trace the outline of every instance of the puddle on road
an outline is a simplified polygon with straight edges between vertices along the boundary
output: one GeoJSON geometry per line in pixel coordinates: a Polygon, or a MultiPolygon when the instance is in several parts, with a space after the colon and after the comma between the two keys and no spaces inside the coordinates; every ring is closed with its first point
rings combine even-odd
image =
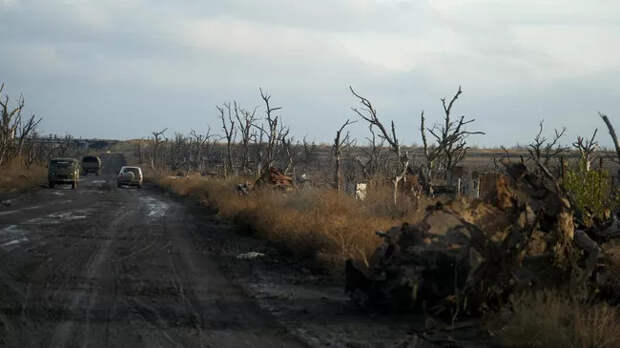
{"type": "Polygon", "coordinates": [[[86,218],[85,211],[75,211],[73,212],[68,212],[49,214],[47,217],[60,220],[68,221],[84,219],[86,218]]]}
{"type": "MultiPolygon", "coordinates": [[[[22,212],[32,210],[34,210],[48,206],[52,204],[41,204],[43,205],[35,205],[17,209],[4,211],[0,211],[0,216],[3,216],[22,212]]],[[[52,205],[60,205],[70,203],[73,201],[71,200],[64,200],[62,201],[56,202],[52,205]]]]}
{"type": "Polygon", "coordinates": [[[94,184],[104,184],[108,181],[104,180],[95,180],[91,182],[94,184]]]}
{"type": "Polygon", "coordinates": [[[0,235],[3,235],[7,233],[10,234],[20,233],[21,231],[17,225],[9,225],[9,226],[2,229],[0,229],[0,235]]]}
{"type": "Polygon", "coordinates": [[[152,197],[141,197],[141,202],[145,205],[147,212],[147,216],[151,218],[156,218],[163,217],[166,213],[169,207],[168,203],[158,200],[152,197]]]}
{"type": "MultiPolygon", "coordinates": [[[[36,225],[55,225],[67,222],[86,219],[88,214],[92,212],[92,209],[82,209],[80,210],[66,211],[49,214],[44,216],[30,219],[23,222],[5,227],[0,229],[0,247],[8,251],[12,250],[21,244],[30,241],[26,236],[29,232],[29,226],[36,225]]],[[[4,215],[42,208],[52,204],[43,204],[45,205],[40,205],[28,207],[16,210],[2,212],[4,215]]],[[[54,205],[64,204],[72,202],[72,200],[63,200],[65,201],[55,202],[54,205]]]]}
{"type": "Polygon", "coordinates": [[[15,247],[20,244],[30,240],[25,236],[25,232],[16,225],[11,225],[0,230],[0,247],[8,251],[12,250],[15,247]]]}
{"type": "Polygon", "coordinates": [[[0,216],[2,216],[17,213],[24,211],[38,209],[44,206],[45,205],[36,205],[34,206],[28,207],[20,209],[11,210],[5,211],[0,211],[0,216]]]}
{"type": "Polygon", "coordinates": [[[10,246],[19,244],[25,242],[29,241],[29,239],[25,237],[21,237],[23,238],[12,240],[10,241],[2,244],[1,246],[5,248],[10,246]]]}
{"type": "Polygon", "coordinates": [[[72,211],[56,213],[49,214],[43,217],[36,218],[28,220],[26,223],[31,224],[58,224],[69,221],[81,220],[86,219],[87,215],[91,210],[75,210],[77,211],[72,211]]]}

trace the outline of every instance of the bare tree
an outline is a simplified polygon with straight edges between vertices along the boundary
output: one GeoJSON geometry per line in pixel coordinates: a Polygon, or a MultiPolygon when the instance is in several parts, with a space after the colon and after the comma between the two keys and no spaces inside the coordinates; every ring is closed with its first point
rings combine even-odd
{"type": "Polygon", "coordinates": [[[581,159],[585,165],[586,172],[591,170],[591,164],[594,160],[595,154],[598,148],[598,143],[595,139],[597,134],[598,129],[595,129],[590,139],[585,138],[578,136],[577,140],[572,145],[579,151],[581,159]]]}
{"type": "Polygon", "coordinates": [[[420,130],[423,143],[423,147],[425,159],[424,169],[422,172],[423,180],[425,181],[427,193],[432,196],[433,194],[432,181],[434,168],[437,160],[441,159],[442,151],[441,146],[433,145],[429,146],[426,135],[425,120],[424,111],[422,111],[421,114],[420,130]]]}
{"type": "Polygon", "coordinates": [[[286,164],[284,168],[284,174],[288,176],[291,171],[294,173],[296,159],[297,157],[297,151],[296,147],[293,143],[295,137],[289,136],[289,132],[288,127],[285,132],[282,133],[280,138],[281,140],[281,151],[284,156],[284,160],[286,164]]]}
{"type": "Polygon", "coordinates": [[[252,133],[253,144],[254,150],[254,156],[256,160],[256,176],[259,177],[262,173],[263,167],[265,160],[264,142],[263,142],[265,134],[264,128],[258,125],[255,125],[255,129],[252,133]]]}
{"type": "Polygon", "coordinates": [[[211,146],[210,142],[214,137],[211,133],[211,129],[209,126],[205,134],[201,134],[195,131],[196,130],[191,130],[190,135],[191,139],[191,153],[190,157],[193,163],[193,165],[201,174],[206,170],[205,157],[209,158],[208,157],[211,146]]]}
{"type": "Polygon", "coordinates": [[[225,167],[225,171],[224,176],[226,176],[233,171],[232,148],[232,144],[234,141],[236,133],[235,123],[232,116],[233,108],[234,107],[235,112],[238,112],[238,107],[236,102],[234,102],[234,106],[232,108],[230,103],[224,103],[223,106],[215,106],[219,112],[222,125],[222,129],[224,130],[225,138],[227,143],[226,152],[227,163],[225,167]]]}
{"type": "Polygon", "coordinates": [[[406,151],[401,151],[401,147],[395,130],[395,125],[393,121],[391,123],[391,131],[387,130],[378,118],[376,109],[373,106],[369,100],[356,93],[350,85],[350,90],[355,97],[358,98],[363,107],[363,109],[352,108],[355,113],[370,124],[378,128],[380,132],[378,136],[389,144],[392,151],[398,160],[399,162],[399,167],[392,180],[393,186],[393,200],[395,205],[397,203],[398,185],[401,180],[405,177],[409,164],[409,158],[406,151]]]}
{"type": "Polygon", "coordinates": [[[179,170],[183,169],[185,173],[184,175],[188,175],[191,169],[191,165],[189,161],[189,154],[190,156],[189,147],[189,142],[187,138],[181,133],[176,132],[174,135],[174,139],[169,149],[168,164],[173,170],[179,170]]]}
{"type": "Polygon", "coordinates": [[[386,155],[388,155],[385,150],[384,145],[385,140],[381,139],[377,142],[377,137],[372,124],[369,124],[369,133],[372,135],[366,138],[369,144],[365,147],[361,147],[360,150],[364,158],[359,156],[355,157],[355,160],[361,168],[363,177],[367,180],[370,180],[374,177],[379,174],[381,170],[385,165],[388,159],[386,155]]]}
{"type": "Polygon", "coordinates": [[[244,174],[248,174],[249,170],[249,146],[252,139],[252,128],[255,122],[256,107],[251,113],[247,110],[240,108],[237,113],[237,109],[235,107],[235,115],[238,122],[237,124],[240,132],[242,149],[241,156],[241,169],[244,174]]]}
{"type": "Polygon", "coordinates": [[[42,119],[40,118],[37,119],[34,114],[24,122],[18,120],[19,127],[18,125],[17,146],[17,156],[21,156],[24,146],[26,140],[35,130],[38,126],[42,119]]]}
{"type": "MultiPolygon", "coordinates": [[[[562,146],[559,142],[561,138],[565,135],[566,128],[564,128],[560,131],[554,128],[554,136],[550,139],[542,135],[543,131],[543,125],[544,121],[539,121],[539,130],[532,142],[528,145],[528,149],[530,160],[532,160],[536,163],[541,163],[546,169],[553,158],[557,158],[566,151],[566,147],[562,146]]],[[[541,168],[540,164],[538,167],[541,168]]]]}
{"type": "Polygon", "coordinates": [[[603,120],[606,125],[611,136],[615,147],[619,163],[620,161],[620,145],[618,142],[617,136],[612,124],[611,123],[607,115],[603,114],[599,112],[599,115],[603,120]]]}
{"type": "Polygon", "coordinates": [[[334,175],[335,185],[338,192],[340,192],[342,188],[342,181],[341,160],[342,152],[344,148],[350,147],[353,141],[350,137],[348,130],[344,136],[342,133],[345,128],[356,122],[349,119],[347,119],[336,132],[336,137],[334,138],[334,142],[332,146],[332,152],[334,156],[335,160],[335,170],[334,175]]]}
{"type": "Polygon", "coordinates": [[[167,128],[162,129],[164,130],[158,131],[152,131],[153,139],[153,144],[151,154],[151,167],[153,170],[157,169],[161,165],[163,161],[161,148],[164,141],[162,137],[167,130],[167,128]]]}
{"type": "Polygon", "coordinates": [[[260,95],[266,106],[266,117],[265,121],[267,122],[266,129],[257,125],[267,136],[267,146],[264,161],[265,165],[262,167],[267,169],[272,166],[277,145],[281,137],[281,133],[286,131],[279,123],[279,116],[275,115],[274,112],[282,109],[282,107],[272,107],[270,103],[271,95],[267,94],[260,87],[259,89],[260,95]]]}
{"type": "Polygon", "coordinates": [[[466,139],[471,135],[484,135],[485,133],[481,131],[469,131],[464,128],[469,124],[475,122],[475,119],[466,120],[465,116],[461,116],[457,121],[454,121],[451,114],[453,105],[462,93],[460,85],[458,91],[447,104],[446,98],[441,98],[444,114],[443,124],[439,125],[435,125],[431,128],[426,128],[435,139],[437,144],[435,149],[429,148],[426,138],[424,127],[424,114],[422,111],[421,120],[421,129],[425,150],[425,155],[427,162],[427,168],[433,166],[436,160],[440,161],[445,169],[449,181],[451,181],[451,173],[453,168],[464,159],[469,148],[467,145],[466,139]]]}
{"type": "Polygon", "coordinates": [[[15,107],[9,107],[9,96],[5,95],[3,99],[1,95],[4,89],[4,82],[0,86],[0,166],[12,158],[21,156],[25,141],[36,129],[41,120],[33,115],[25,121],[22,118],[22,111],[24,107],[24,97],[20,96],[15,107]]]}
{"type": "Polygon", "coordinates": [[[43,149],[44,145],[40,141],[39,135],[34,131],[28,137],[28,141],[24,141],[24,147],[23,152],[25,155],[25,159],[24,157],[26,167],[28,168],[36,162],[38,161],[42,162],[47,160],[48,158],[44,153],[43,149]]]}

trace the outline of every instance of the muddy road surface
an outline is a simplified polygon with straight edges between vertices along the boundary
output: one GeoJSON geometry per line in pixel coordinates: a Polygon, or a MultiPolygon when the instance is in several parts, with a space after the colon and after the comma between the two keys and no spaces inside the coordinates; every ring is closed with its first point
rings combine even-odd
{"type": "Polygon", "coordinates": [[[25,347],[293,347],[301,346],[272,316],[263,310],[224,274],[218,264],[217,256],[204,247],[208,242],[210,230],[219,228],[198,214],[193,214],[185,204],[146,185],[144,189],[116,188],[115,174],[123,163],[123,156],[112,154],[104,157],[104,175],[82,177],[76,190],[61,186],[54,189],[41,189],[14,197],[4,197],[0,212],[0,346],[25,347]]]}

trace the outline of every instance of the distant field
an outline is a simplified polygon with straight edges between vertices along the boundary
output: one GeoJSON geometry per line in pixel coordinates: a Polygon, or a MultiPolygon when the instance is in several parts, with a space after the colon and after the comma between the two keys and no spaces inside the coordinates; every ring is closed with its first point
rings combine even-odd
{"type": "MultiPolygon", "coordinates": [[[[494,171],[501,165],[500,160],[519,161],[523,158],[526,162],[529,155],[526,149],[510,149],[506,151],[500,148],[476,148],[470,150],[460,165],[470,172],[475,170],[481,172],[494,171]]],[[[323,172],[322,176],[329,176],[333,162],[332,147],[328,144],[316,144],[313,148],[313,160],[309,162],[305,159],[304,148],[299,144],[292,147],[297,154],[295,162],[296,172],[299,176],[303,173],[318,173],[323,172]]],[[[144,146],[149,144],[149,140],[139,140],[135,139],[116,143],[111,147],[112,151],[123,153],[129,163],[138,163],[137,151],[140,141],[144,146]]],[[[604,169],[609,170],[611,175],[617,179],[620,168],[615,152],[609,151],[599,151],[599,158],[603,159],[602,164],[604,169]]],[[[212,152],[214,154],[210,160],[210,170],[215,171],[224,165],[225,144],[216,143],[212,152]]],[[[344,171],[352,169],[357,172],[360,168],[353,158],[363,156],[363,147],[355,147],[345,152],[342,162],[350,164],[344,171]]],[[[411,166],[414,168],[424,161],[423,149],[419,147],[405,147],[412,161],[411,166]]],[[[571,151],[562,155],[568,166],[573,165],[579,157],[579,152],[571,151]]],[[[560,159],[552,159],[552,167],[558,168],[560,159]]],[[[598,159],[593,164],[594,168],[598,168],[600,164],[598,159]]]]}

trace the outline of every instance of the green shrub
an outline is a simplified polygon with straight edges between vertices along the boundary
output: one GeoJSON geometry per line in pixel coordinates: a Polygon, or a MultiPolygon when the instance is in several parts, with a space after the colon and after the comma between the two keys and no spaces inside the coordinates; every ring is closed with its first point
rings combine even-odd
{"type": "Polygon", "coordinates": [[[583,214],[584,223],[589,226],[594,218],[605,219],[618,205],[618,196],[615,191],[611,186],[611,178],[607,170],[586,170],[585,162],[581,161],[576,168],[571,168],[566,170],[562,183],[564,187],[572,196],[577,209],[583,214]]]}

